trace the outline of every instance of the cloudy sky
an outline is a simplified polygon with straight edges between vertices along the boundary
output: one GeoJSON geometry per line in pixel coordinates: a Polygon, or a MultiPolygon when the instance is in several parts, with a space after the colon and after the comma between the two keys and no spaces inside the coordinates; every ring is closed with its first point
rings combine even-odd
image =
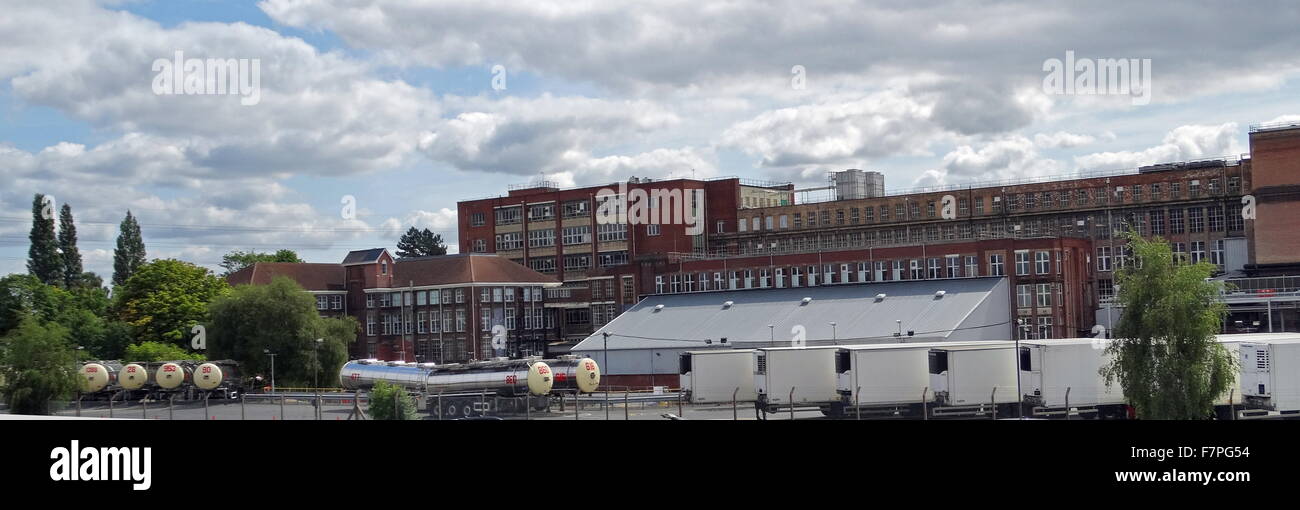
{"type": "Polygon", "coordinates": [[[600,184],[632,176],[738,176],[821,186],[829,170],[858,168],[882,171],[889,189],[1045,176],[1246,153],[1246,131],[1252,123],[1300,120],[1300,9],[1294,2],[1180,3],[1176,8],[1144,2],[821,2],[502,0],[0,1],[0,273],[24,272],[32,195],[42,192],[74,207],[86,267],[109,279],[116,228],[127,209],[139,216],[150,257],[177,257],[214,268],[226,251],[294,249],[312,262],[339,262],[347,250],[394,245],[399,232],[412,225],[441,232],[455,251],[455,202],[502,193],[508,185],[544,178],[568,185],[600,184]],[[256,105],[231,94],[158,94],[155,61],[175,57],[256,60],[260,72],[256,105]],[[1150,80],[1136,82],[1151,99],[1143,105],[1130,94],[1057,94],[1045,87],[1046,63],[1069,53],[1077,59],[1135,59],[1140,71],[1149,58],[1150,80]],[[356,217],[341,214],[348,196],[356,200],[356,217]]]}

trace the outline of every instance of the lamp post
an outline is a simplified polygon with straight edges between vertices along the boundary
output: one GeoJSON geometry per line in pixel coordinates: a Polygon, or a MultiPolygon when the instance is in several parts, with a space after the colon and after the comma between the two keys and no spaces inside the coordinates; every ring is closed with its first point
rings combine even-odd
{"type": "Polygon", "coordinates": [[[276,354],[270,352],[269,349],[264,349],[264,353],[271,357],[271,392],[275,393],[274,365],[274,361],[276,354]]]}
{"type": "MultiPolygon", "coordinates": [[[[1016,373],[1017,383],[1017,418],[1023,418],[1023,393],[1021,387],[1021,363],[1019,343],[1021,337],[1025,335],[1029,327],[1026,323],[1025,319],[1021,318],[1016,319],[1022,334],[1016,336],[1014,353],[1017,369],[1016,373]]],[[[1067,407],[1066,412],[1068,417],[1069,410],[1067,407]]]]}
{"type": "Polygon", "coordinates": [[[774,324],[770,324],[768,325],[770,332],[770,341],[769,346],[775,347],[774,346],[774,324]]]}
{"type": "Polygon", "coordinates": [[[319,338],[315,340],[315,349],[313,350],[314,366],[314,388],[319,388],[319,370],[320,366],[318,361],[319,353],[318,355],[319,348],[323,343],[323,338],[319,338]]]}
{"type": "Polygon", "coordinates": [[[837,323],[833,321],[832,321],[828,323],[832,327],[833,337],[833,344],[837,345],[837,336],[836,329],[837,323]]]}

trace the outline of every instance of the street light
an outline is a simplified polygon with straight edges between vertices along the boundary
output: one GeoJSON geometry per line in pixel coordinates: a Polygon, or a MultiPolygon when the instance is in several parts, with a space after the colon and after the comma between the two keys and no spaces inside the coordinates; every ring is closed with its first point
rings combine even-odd
{"type": "Polygon", "coordinates": [[[833,337],[833,343],[837,345],[837,340],[836,327],[837,323],[833,321],[832,321],[828,323],[832,327],[833,337]]]}
{"type": "Polygon", "coordinates": [[[276,354],[270,352],[269,349],[264,349],[264,354],[270,355],[271,361],[271,392],[275,393],[274,365],[274,361],[276,354]]]}
{"type": "Polygon", "coordinates": [[[313,351],[314,364],[315,368],[314,379],[314,388],[319,388],[319,372],[320,366],[318,360],[318,351],[323,342],[323,338],[319,338],[315,340],[316,343],[316,347],[313,351]]]}
{"type": "MultiPolygon", "coordinates": [[[[1019,343],[1021,337],[1025,335],[1029,327],[1026,323],[1025,319],[1019,318],[1017,322],[1021,330],[1021,334],[1016,336],[1014,353],[1017,369],[1016,373],[1018,402],[1017,416],[1023,419],[1023,393],[1021,387],[1021,361],[1019,343]]],[[[1068,418],[1069,409],[1066,409],[1067,417],[1068,418]]]]}
{"type": "Polygon", "coordinates": [[[770,332],[770,346],[774,346],[774,324],[770,324],[768,325],[770,332]]]}

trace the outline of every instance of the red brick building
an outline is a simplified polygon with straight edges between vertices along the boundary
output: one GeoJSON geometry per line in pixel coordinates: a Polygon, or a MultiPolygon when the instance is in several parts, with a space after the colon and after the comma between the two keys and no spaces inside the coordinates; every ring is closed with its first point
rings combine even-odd
{"type": "Polygon", "coordinates": [[[1296,274],[1300,264],[1300,232],[1293,219],[1300,215],[1300,125],[1251,126],[1251,153],[1227,158],[1155,165],[1135,169],[1026,180],[921,189],[818,202],[797,202],[791,185],[720,180],[629,181],[627,188],[703,189],[706,228],[699,235],[689,236],[682,225],[595,225],[599,191],[619,184],[562,190],[550,185],[511,189],[508,196],[459,203],[461,250],[496,253],[542,272],[559,275],[564,285],[550,292],[547,308],[558,315],[553,340],[578,340],[647,294],[817,284],[832,284],[1004,274],[1010,278],[1014,319],[1026,319],[1020,333],[1027,337],[1086,336],[1113,295],[1113,270],[1129,262],[1128,252],[1116,233],[1130,229],[1167,240],[1189,260],[1212,262],[1225,274],[1242,276],[1296,274]],[[1253,218],[1247,209],[1257,204],[1253,218]]]}
{"type": "Polygon", "coordinates": [[[350,353],[352,357],[444,363],[486,359],[498,354],[515,357],[543,353],[548,331],[555,328],[544,313],[544,289],[558,286],[560,282],[497,256],[485,254],[471,254],[395,259],[383,248],[350,252],[341,264],[258,263],[231,274],[227,279],[231,285],[268,283],[276,276],[289,276],[317,298],[317,309],[323,316],[353,316],[359,323],[358,340],[350,353]],[[502,325],[506,341],[504,352],[494,352],[492,345],[492,326],[502,325]]]}

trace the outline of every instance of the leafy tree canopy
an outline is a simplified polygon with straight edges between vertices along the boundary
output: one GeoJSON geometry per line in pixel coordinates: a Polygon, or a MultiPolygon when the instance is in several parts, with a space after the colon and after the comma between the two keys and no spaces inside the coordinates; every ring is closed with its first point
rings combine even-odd
{"type": "Polygon", "coordinates": [[[231,291],[225,280],[214,275],[207,269],[190,263],[172,259],[158,259],[141,266],[128,280],[115,291],[114,306],[120,320],[134,327],[137,341],[142,342],[148,341],[163,342],[188,347],[193,326],[208,323],[208,305],[213,299],[231,291]]]}
{"type": "Polygon", "coordinates": [[[126,346],[124,354],[124,361],[137,362],[150,362],[184,360],[207,360],[203,354],[194,353],[173,344],[147,341],[136,345],[126,346]]]}
{"type": "Polygon", "coordinates": [[[272,253],[234,250],[223,256],[220,266],[225,270],[221,276],[225,277],[257,262],[274,262],[301,263],[305,262],[292,250],[282,249],[272,253]]]}
{"type": "Polygon", "coordinates": [[[447,254],[447,249],[440,234],[436,234],[428,229],[418,230],[414,227],[410,227],[406,233],[402,235],[397,245],[397,256],[403,258],[442,255],[447,254]]]}
{"type": "Polygon", "coordinates": [[[1163,239],[1145,240],[1132,231],[1126,236],[1136,261],[1116,274],[1118,288],[1117,303],[1124,311],[1114,331],[1116,338],[1106,350],[1114,358],[1102,371],[1108,382],[1118,381],[1140,419],[1205,419],[1212,415],[1216,399],[1226,392],[1233,381],[1236,361],[1215,338],[1227,309],[1219,299],[1222,284],[1207,280],[1213,273],[1214,266],[1205,262],[1190,265],[1182,256],[1176,257],[1163,239]]]}
{"type": "Polygon", "coordinates": [[[239,285],[227,295],[217,298],[211,305],[211,326],[207,331],[209,355],[214,358],[225,358],[237,360],[247,375],[269,375],[271,361],[266,351],[276,354],[276,378],[279,386],[309,387],[317,383],[322,387],[337,387],[339,370],[347,358],[348,347],[356,338],[358,324],[353,317],[333,318],[320,317],[315,307],[315,298],[290,279],[279,275],[266,285],[239,285]]]}
{"type": "Polygon", "coordinates": [[[55,324],[43,324],[34,317],[27,317],[0,339],[0,375],[6,383],[1,390],[12,412],[16,414],[49,414],[51,400],[62,400],[67,398],[77,389],[78,379],[75,364],[75,355],[70,345],[67,329],[55,324]]]}
{"type": "Polygon", "coordinates": [[[412,398],[402,387],[382,381],[378,381],[369,393],[367,414],[370,419],[377,420],[416,420],[421,419],[417,414],[415,403],[412,398]]]}

